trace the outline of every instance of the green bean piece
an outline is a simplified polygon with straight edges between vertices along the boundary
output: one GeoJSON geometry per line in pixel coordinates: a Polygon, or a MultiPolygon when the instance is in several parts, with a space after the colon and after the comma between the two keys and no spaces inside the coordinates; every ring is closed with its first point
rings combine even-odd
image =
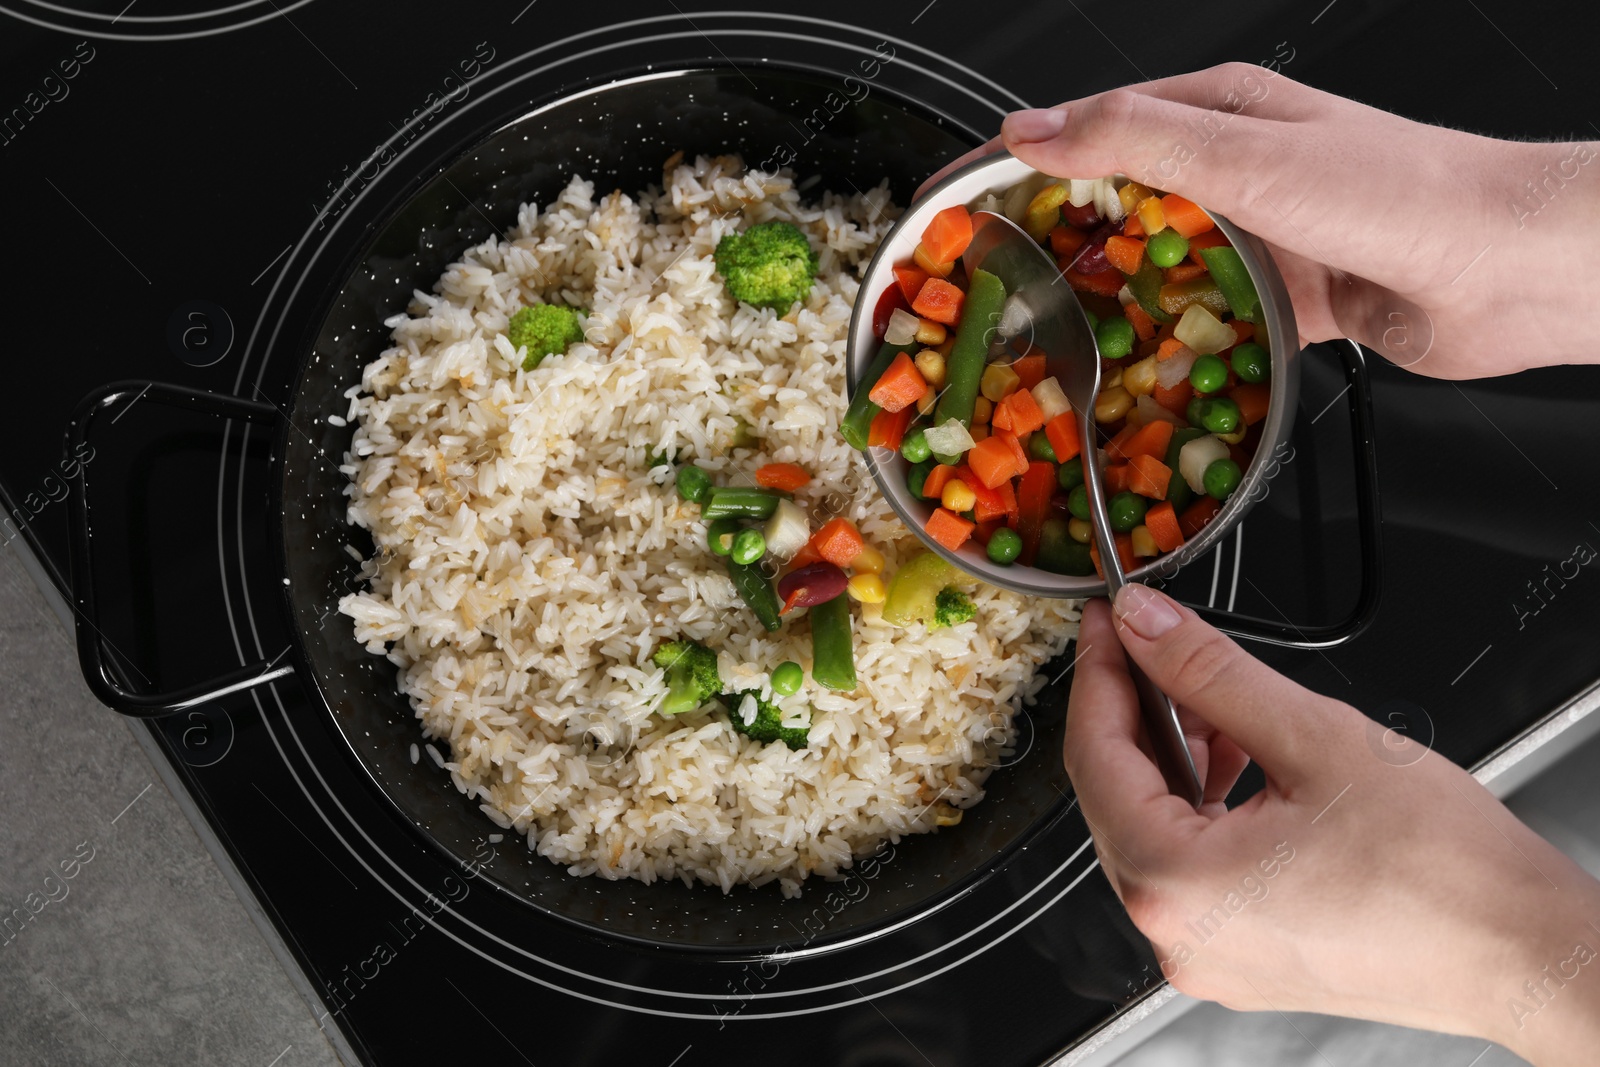
{"type": "Polygon", "coordinates": [[[1230,246],[1221,245],[1201,250],[1200,254],[1235,318],[1258,324],[1262,318],[1261,301],[1254,283],[1237,250],[1230,246]]]}
{"type": "Polygon", "coordinates": [[[720,556],[727,556],[731,553],[734,540],[742,528],[740,522],[733,518],[723,518],[709,523],[707,529],[707,543],[711,552],[720,556]]]}
{"type": "Polygon", "coordinates": [[[857,684],[854,661],[849,596],[841,594],[833,599],[809,608],[808,613],[811,621],[813,658],[812,677],[818,684],[836,691],[846,692],[855,689],[857,684]]]}
{"type": "Polygon", "coordinates": [[[988,352],[1007,296],[1004,283],[993,274],[980,269],[973,272],[957,329],[955,342],[946,360],[946,381],[935,411],[934,424],[941,426],[953,418],[970,427],[988,352]]]}
{"type": "Polygon", "coordinates": [[[730,555],[728,559],[728,571],[737,593],[768,631],[777,631],[781,625],[779,601],[771,582],[756,564],[742,564],[734,561],[730,555]]]}
{"type": "Polygon", "coordinates": [[[724,518],[766,519],[772,515],[783,495],[773,490],[753,487],[720,487],[712,490],[707,500],[702,503],[702,517],[708,521],[724,518]]]}

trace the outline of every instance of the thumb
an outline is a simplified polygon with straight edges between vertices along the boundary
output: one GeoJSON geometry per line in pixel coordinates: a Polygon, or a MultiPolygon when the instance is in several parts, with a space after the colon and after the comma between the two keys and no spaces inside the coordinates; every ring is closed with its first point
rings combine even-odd
{"type": "Polygon", "coordinates": [[[1138,584],[1128,584],[1120,592],[1113,606],[1118,632],[1125,650],[1173,701],[1201,717],[1245,750],[1280,786],[1311,778],[1325,759],[1348,709],[1337,702],[1306,689],[1254,658],[1190,610],[1160,592],[1138,584]]]}

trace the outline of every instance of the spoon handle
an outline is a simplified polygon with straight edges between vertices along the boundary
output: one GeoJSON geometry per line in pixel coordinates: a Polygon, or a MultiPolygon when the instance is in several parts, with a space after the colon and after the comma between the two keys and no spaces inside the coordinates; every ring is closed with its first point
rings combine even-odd
{"type": "MultiPolygon", "coordinates": [[[[1147,733],[1159,767],[1171,792],[1198,807],[1202,800],[1203,789],[1173,704],[1169,697],[1130,658],[1128,667],[1138,693],[1147,733]]],[[[1097,437],[1092,408],[1077,410],[1085,480],[1092,525],[1109,598],[1112,602],[1127,581],[1116,547],[1103,492],[1103,478],[1095,445],[1097,437]]]]}

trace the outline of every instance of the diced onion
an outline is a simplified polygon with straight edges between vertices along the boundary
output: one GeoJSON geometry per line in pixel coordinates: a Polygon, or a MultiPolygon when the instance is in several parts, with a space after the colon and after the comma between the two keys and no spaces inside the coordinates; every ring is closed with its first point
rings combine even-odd
{"type": "Polygon", "coordinates": [[[1126,284],[1117,292],[1116,296],[1120,304],[1125,307],[1135,302],[1135,298],[1126,284]]]}
{"type": "Polygon", "coordinates": [[[1159,386],[1164,389],[1173,389],[1188,378],[1194,362],[1198,355],[1192,348],[1185,346],[1180,348],[1166,360],[1156,360],[1156,379],[1159,386]]]}
{"type": "Polygon", "coordinates": [[[1237,338],[1231,327],[1221,322],[1206,308],[1197,303],[1187,307],[1174,330],[1174,337],[1199,354],[1207,354],[1219,352],[1233,345],[1237,338]]]}
{"type": "Polygon", "coordinates": [[[999,340],[1008,340],[1031,330],[1033,319],[1031,310],[1019,293],[1012,293],[1006,298],[997,328],[999,340]]]}
{"type": "Polygon", "coordinates": [[[924,432],[926,441],[932,452],[942,455],[951,456],[961,455],[973,447],[976,443],[968,431],[967,427],[955,418],[951,418],[942,425],[928,428],[924,432]]]}
{"type": "Polygon", "coordinates": [[[1030,391],[1046,423],[1059,415],[1070,412],[1071,407],[1058,380],[1053,376],[1046,376],[1030,391]]]}
{"type": "Polygon", "coordinates": [[[997,214],[1003,213],[1003,202],[996,194],[990,193],[983,197],[979,203],[978,210],[982,210],[997,214]]]}
{"type": "Polygon", "coordinates": [[[1107,221],[1113,223],[1121,222],[1126,214],[1112,179],[1108,177],[1099,179],[1093,200],[1100,215],[1107,221]]]}
{"type": "Polygon", "coordinates": [[[1206,491],[1203,478],[1205,470],[1211,463],[1229,456],[1228,446],[1212,434],[1187,442],[1182,448],[1179,455],[1179,472],[1191,489],[1197,494],[1204,495],[1206,491]]]}
{"type": "Polygon", "coordinates": [[[1084,207],[1093,201],[1096,179],[1070,179],[1068,202],[1075,207],[1084,207]]]}
{"type": "Polygon", "coordinates": [[[776,509],[767,522],[763,531],[767,553],[780,561],[787,561],[810,541],[810,531],[806,513],[799,505],[789,500],[780,500],[776,509]]]}
{"type": "Polygon", "coordinates": [[[1003,213],[1011,221],[1020,225],[1025,221],[1028,207],[1037,193],[1053,180],[1050,176],[1035,172],[1007,191],[1003,201],[1003,213]]]}
{"type": "Polygon", "coordinates": [[[1156,421],[1165,421],[1180,425],[1183,421],[1174,413],[1159,403],[1149,394],[1138,396],[1136,403],[1136,409],[1141,415],[1145,423],[1156,421]]]}
{"type": "Polygon", "coordinates": [[[885,343],[897,345],[908,345],[912,343],[920,326],[920,318],[902,308],[897,308],[893,311],[885,332],[885,343]]]}

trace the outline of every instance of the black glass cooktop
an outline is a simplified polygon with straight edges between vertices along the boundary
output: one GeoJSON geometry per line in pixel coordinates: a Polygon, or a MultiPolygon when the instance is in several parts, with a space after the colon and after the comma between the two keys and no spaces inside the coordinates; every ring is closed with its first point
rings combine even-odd
{"type": "MultiPolygon", "coordinates": [[[[1554,139],[1596,135],[1585,108],[1600,85],[1579,35],[1547,32],[1562,14],[1526,4],[1334,3],[1143,4],[1135,27],[1122,6],[1028,1],[999,9],[938,0],[871,8],[834,2],[765,11],[707,5],[509,3],[459,12],[406,0],[364,11],[322,0],[257,4],[5,0],[0,7],[0,166],[7,195],[13,393],[0,471],[5,539],[22,538],[63,592],[68,586],[67,499],[90,474],[101,631],[119,672],[134,689],[181,688],[250,661],[293,662],[272,529],[271,436],[135,399],[101,419],[87,449],[64,454],[63,429],[82,395],[122,379],[158,380],[280,405],[367,235],[398,206],[388,192],[435,173],[498,122],[583,86],[660,67],[796,64],[844,76],[869,55],[887,56],[873,83],[933,108],[961,138],[991,135],[1004,111],[1227,60],[1277,62],[1286,74],[1414,116],[1498,135],[1554,139]]],[[[147,725],[321,999],[320,1018],[363,1063],[409,1063],[459,1054],[463,1022],[475,1048],[504,1062],[643,1063],[1040,1064],[1079,1044],[1157,986],[1151,961],[1104,882],[1066,792],[1030,842],[932,916],[862,943],[770,962],[651,948],[585,933],[538,913],[482,876],[499,850],[523,847],[484,823],[480,864],[456,862],[428,844],[371,784],[308,685],[293,676],[147,725]]],[[[1600,616],[1586,587],[1600,537],[1600,480],[1587,447],[1600,411],[1600,372],[1563,368],[1465,386],[1416,378],[1380,363],[1371,368],[1382,517],[1381,605],[1359,637],[1323,652],[1261,647],[1275,666],[1382,719],[1396,711],[1440,751],[1468,767],[1484,761],[1595,680],[1600,616]]],[[[1292,457],[1240,532],[1176,583],[1185,598],[1311,631],[1337,626],[1359,608],[1363,566],[1347,383],[1338,350],[1311,350],[1292,457]]],[[[811,888],[819,934],[896,868],[889,854],[835,886],[811,888]]],[[[1031,711],[1020,760],[1059,762],[1060,696],[1031,711]]],[[[1429,193],[1396,177],[1396,191],[1429,212],[1429,193]]],[[[961,847],[959,830],[905,847],[961,847]]]]}

